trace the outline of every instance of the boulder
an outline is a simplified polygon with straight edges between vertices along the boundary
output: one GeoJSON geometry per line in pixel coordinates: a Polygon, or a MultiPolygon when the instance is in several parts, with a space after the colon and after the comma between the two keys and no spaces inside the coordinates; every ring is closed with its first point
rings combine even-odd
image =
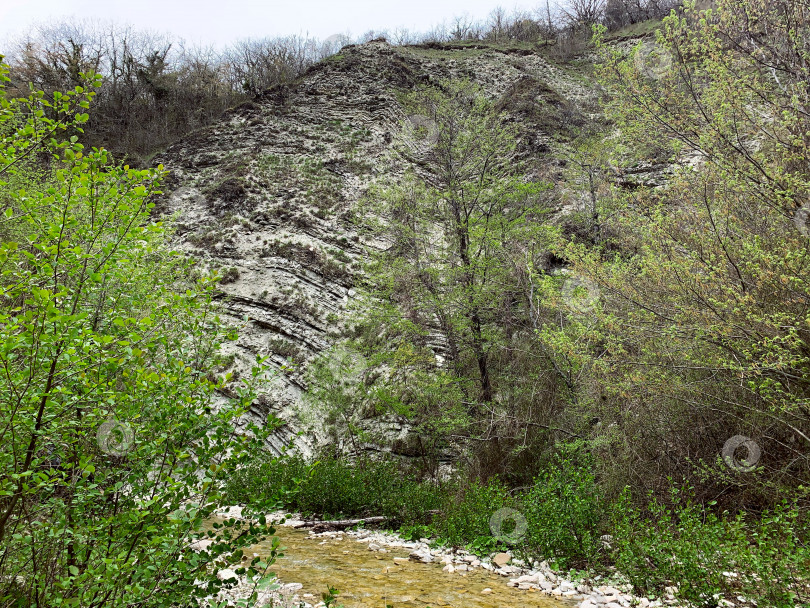
{"type": "Polygon", "coordinates": [[[428,550],[417,550],[410,553],[409,558],[413,561],[417,561],[423,563],[433,563],[434,559],[428,550]]]}
{"type": "Polygon", "coordinates": [[[498,567],[502,567],[509,563],[511,559],[511,555],[508,553],[499,553],[494,555],[492,559],[492,563],[498,567]]]}

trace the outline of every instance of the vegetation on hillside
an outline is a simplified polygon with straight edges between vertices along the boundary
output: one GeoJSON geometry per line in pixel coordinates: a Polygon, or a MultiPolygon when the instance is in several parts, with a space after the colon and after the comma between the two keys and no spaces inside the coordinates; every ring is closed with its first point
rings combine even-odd
{"type": "MultiPolygon", "coordinates": [[[[237,435],[235,429],[265,371],[259,359],[250,379],[217,378],[220,345],[235,335],[218,321],[212,277],[203,277],[168,247],[166,230],[149,212],[162,170],[124,167],[95,143],[117,141],[121,155],[144,159],[173,138],[212,120],[225,106],[274,86],[279,95],[315,61],[319,48],[302,40],[245,42],[223,57],[171,56],[169,41],[144,38],[121,56],[118,35],[83,41],[75,32],[54,30],[20,48],[11,69],[0,67],[0,431],[3,444],[0,489],[0,603],[41,606],[51,596],[76,605],[187,605],[219,590],[218,569],[242,564],[240,549],[273,532],[260,515],[240,530],[233,519],[209,534],[200,525],[223,503],[246,503],[248,516],[279,505],[324,516],[385,515],[403,534],[486,553],[502,549],[594,575],[616,567],[644,594],[659,595],[674,584],[680,599],[710,608],[731,597],[779,608],[810,603],[810,274],[810,19],[805,0],[717,0],[708,11],[653,0],[572,0],[558,14],[507,15],[498,9],[484,25],[461,20],[418,39],[399,31],[399,43],[421,42],[424,50],[509,44],[528,52],[554,46],[561,61],[584,49],[592,31],[604,114],[566,120],[566,140],[549,143],[556,168],[542,175],[522,144],[528,128],[571,115],[561,100],[552,112],[534,116],[535,104],[557,102],[530,77],[495,101],[471,81],[434,81],[400,94],[405,111],[422,119],[398,151],[409,168],[400,179],[380,178],[355,214],[373,243],[344,341],[309,369],[308,391],[335,440],[314,464],[297,457],[270,459],[261,446],[274,424],[237,435]],[[395,420],[408,436],[374,436],[366,420],[395,420]],[[365,449],[409,455],[408,462],[361,456],[365,449]],[[215,541],[205,552],[191,551],[191,542],[211,535],[215,541]],[[17,95],[30,80],[34,91],[16,100],[9,92],[9,72],[17,95]],[[634,30],[646,39],[625,45],[623,35],[634,30]],[[97,89],[98,113],[86,112],[97,89]]],[[[268,176],[303,175],[321,165],[286,167],[267,159],[268,176]]],[[[264,573],[273,555],[242,565],[249,573],[264,573]]],[[[315,255],[286,244],[286,254],[315,255]]],[[[282,251],[280,243],[264,243],[267,253],[282,251]]],[[[239,278],[234,266],[222,282],[239,278]]]]}
{"type": "Polygon", "coordinates": [[[523,44],[531,48],[550,44],[565,58],[584,49],[592,23],[605,22],[612,31],[666,15],[676,0],[572,0],[561,4],[547,3],[533,12],[495,8],[486,20],[476,22],[467,16],[457,17],[424,33],[404,29],[368,31],[354,39],[347,35],[336,35],[322,41],[310,37],[294,36],[240,40],[223,49],[193,46],[168,34],[137,30],[127,25],[91,20],[71,20],[38,24],[16,39],[1,42],[11,68],[9,88],[12,94],[27,95],[29,83],[49,94],[82,85],[80,73],[94,72],[102,76],[94,107],[79,139],[86,145],[107,147],[117,158],[133,165],[147,166],[153,156],[184,135],[214,122],[229,108],[269,92],[281,95],[316,63],[340,51],[343,46],[382,38],[395,45],[431,45],[459,42],[499,45],[523,44]]]}
{"type": "MultiPolygon", "coordinates": [[[[23,99],[7,95],[8,67],[0,63],[0,445],[0,606],[194,606],[226,584],[216,574],[228,565],[257,574],[265,573],[273,554],[241,564],[241,549],[274,532],[262,515],[244,525],[232,519],[208,532],[201,525],[223,503],[222,480],[261,446],[268,429],[253,428],[253,437],[236,436],[234,428],[264,372],[258,360],[252,380],[228,385],[234,400],[218,403],[217,393],[229,380],[214,376],[221,342],[234,337],[220,322],[213,299],[214,277],[191,278],[189,263],[168,248],[166,228],[150,219],[150,197],[158,191],[161,169],[136,170],[112,163],[105,149],[88,149],[77,141],[99,78],[82,73],[81,86],[48,95],[36,90],[23,99]],[[191,544],[203,538],[213,541],[203,551],[194,551],[191,544]]],[[[258,512],[275,505],[273,498],[254,502],[258,512]]]]}
{"type": "MultiPolygon", "coordinates": [[[[788,606],[808,600],[807,506],[810,465],[810,328],[808,278],[808,132],[807,66],[810,22],[803,2],[750,2],[718,1],[712,11],[699,12],[691,2],[664,19],[655,39],[628,47],[605,42],[605,27],[595,28],[606,123],[584,123],[573,145],[560,152],[568,162],[563,182],[553,192],[532,183],[512,153],[516,135],[508,119],[471,87],[448,82],[414,96],[415,112],[432,119],[431,146],[419,157],[418,172],[370,194],[369,230],[386,244],[366,271],[366,299],[358,312],[355,333],[347,343],[367,365],[361,383],[347,388],[333,382],[321,397],[341,403],[344,421],[374,414],[407,419],[420,439],[411,449],[425,464],[420,473],[437,479],[438,464],[449,452],[471,480],[465,491],[494,482],[524,489],[501,501],[533,519],[522,549],[583,564],[618,563],[642,592],[658,592],[675,583],[682,598],[709,606],[719,594],[739,592],[766,605],[788,606]],[[561,203],[576,204],[582,211],[552,223],[548,211],[561,203]],[[565,459],[573,439],[577,447],[576,467],[565,459]],[[603,533],[617,538],[609,552],[600,544],[603,533]],[[573,522],[565,531],[555,530],[567,513],[573,522]]],[[[447,522],[456,508],[446,503],[432,530],[441,538],[468,544],[488,535],[484,508],[477,531],[455,534],[447,522]]]]}

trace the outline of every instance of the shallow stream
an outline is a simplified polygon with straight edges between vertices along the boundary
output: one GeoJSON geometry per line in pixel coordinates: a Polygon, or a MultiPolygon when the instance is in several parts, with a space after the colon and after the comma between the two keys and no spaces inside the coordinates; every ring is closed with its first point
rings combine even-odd
{"type": "MultiPolygon", "coordinates": [[[[409,549],[386,546],[387,553],[370,552],[367,542],[359,542],[356,537],[346,535],[335,537],[312,537],[305,531],[279,525],[277,533],[285,553],[271,568],[284,583],[298,582],[304,585],[297,595],[310,594],[315,596],[303,598],[310,604],[317,604],[328,585],[339,589],[338,603],[348,608],[385,608],[387,604],[397,608],[504,608],[515,607],[570,608],[577,603],[552,599],[537,592],[519,590],[507,586],[508,579],[481,568],[465,573],[449,573],[442,570],[444,564],[437,562],[426,564],[420,562],[396,560],[392,558],[408,558],[409,549]],[[481,594],[486,587],[493,591],[488,594],[481,594]]],[[[259,545],[252,550],[266,556],[269,550],[259,545]]]]}

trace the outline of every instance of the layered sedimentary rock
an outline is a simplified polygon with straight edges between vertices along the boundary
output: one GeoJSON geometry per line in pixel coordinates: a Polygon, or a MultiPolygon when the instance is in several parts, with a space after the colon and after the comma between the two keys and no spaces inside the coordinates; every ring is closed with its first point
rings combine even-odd
{"type": "MultiPolygon", "coordinates": [[[[307,366],[339,338],[349,302],[363,267],[366,246],[358,229],[357,206],[372,183],[391,184],[410,167],[420,170],[420,155],[426,142],[409,137],[408,114],[400,103],[402,94],[451,79],[465,79],[477,83],[521,128],[521,154],[532,160],[532,168],[552,180],[560,165],[553,151],[584,118],[596,111],[595,92],[586,73],[574,64],[558,62],[547,48],[501,50],[485,46],[447,45],[396,47],[377,41],[349,48],[310,69],[294,86],[272,89],[255,99],[225,113],[220,121],[180,141],[155,160],[170,170],[159,211],[176,218],[178,246],[209,267],[218,267],[223,275],[223,304],[232,321],[243,328],[238,343],[228,345],[222,371],[247,372],[257,356],[268,356],[277,373],[254,404],[250,414],[262,422],[270,412],[286,421],[272,440],[275,451],[292,442],[306,454],[318,441],[318,409],[305,399],[307,366]]],[[[405,427],[395,420],[379,421],[393,438],[404,433],[405,427]]]]}

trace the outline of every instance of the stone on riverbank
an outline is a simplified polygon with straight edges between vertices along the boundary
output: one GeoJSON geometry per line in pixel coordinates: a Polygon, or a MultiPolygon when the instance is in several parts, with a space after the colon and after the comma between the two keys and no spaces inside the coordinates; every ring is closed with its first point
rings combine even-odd
{"type": "Polygon", "coordinates": [[[511,559],[511,555],[508,553],[499,553],[492,557],[492,563],[496,566],[501,568],[507,564],[511,559]]]}

